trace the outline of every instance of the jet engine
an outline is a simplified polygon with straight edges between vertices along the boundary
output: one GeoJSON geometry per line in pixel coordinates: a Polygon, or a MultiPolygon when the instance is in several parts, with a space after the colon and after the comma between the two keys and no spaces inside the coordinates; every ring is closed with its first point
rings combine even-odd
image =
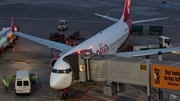
{"type": "Polygon", "coordinates": [[[57,60],[58,59],[61,57],[59,56],[60,55],[56,56],[50,61],[50,65],[52,69],[57,60]]]}

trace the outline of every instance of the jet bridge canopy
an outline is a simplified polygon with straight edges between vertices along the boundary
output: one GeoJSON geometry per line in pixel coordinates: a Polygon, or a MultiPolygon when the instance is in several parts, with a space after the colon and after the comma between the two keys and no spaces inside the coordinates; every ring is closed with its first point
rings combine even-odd
{"type": "Polygon", "coordinates": [[[147,84],[147,76],[148,78],[147,72],[149,72],[146,67],[146,61],[145,59],[131,58],[126,58],[118,57],[114,55],[96,55],[90,58],[90,72],[91,80],[98,81],[118,82],[125,83],[140,85],[146,86],[147,84]]]}

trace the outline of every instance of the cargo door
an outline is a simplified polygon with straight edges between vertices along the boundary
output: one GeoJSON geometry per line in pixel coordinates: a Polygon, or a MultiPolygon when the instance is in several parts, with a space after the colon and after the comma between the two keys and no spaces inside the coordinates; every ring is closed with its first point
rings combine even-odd
{"type": "Polygon", "coordinates": [[[31,89],[29,80],[23,80],[23,92],[26,93],[30,93],[30,91],[31,89]]]}
{"type": "Polygon", "coordinates": [[[16,90],[17,93],[22,93],[23,88],[22,83],[22,81],[21,80],[17,80],[16,85],[17,85],[16,88],[17,92],[16,90]]]}

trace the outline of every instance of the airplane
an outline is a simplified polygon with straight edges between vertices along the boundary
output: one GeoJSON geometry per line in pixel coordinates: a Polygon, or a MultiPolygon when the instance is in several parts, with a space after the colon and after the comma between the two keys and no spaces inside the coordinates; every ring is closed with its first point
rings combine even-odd
{"type": "Polygon", "coordinates": [[[11,27],[8,27],[4,28],[4,26],[0,32],[0,51],[3,51],[5,49],[3,48],[9,47],[13,47],[14,43],[16,39],[20,39],[18,38],[20,37],[13,33],[18,30],[16,26],[14,26],[14,17],[12,17],[11,27]]]}
{"type": "Polygon", "coordinates": [[[102,31],[99,32],[90,38],[84,41],[78,45],[73,47],[74,46],[69,46],[65,44],[59,43],[29,35],[21,32],[15,32],[15,34],[28,39],[44,45],[57,50],[61,51],[61,53],[57,56],[56,56],[51,60],[50,64],[52,68],[52,71],[50,75],[50,87],[56,90],[61,90],[66,91],[68,87],[72,84],[72,81],[73,77],[71,67],[68,62],[64,60],[65,57],[75,52],[77,52],[83,50],[92,49],[93,53],[102,54],[115,54],[119,56],[127,57],[138,56],[149,54],[154,54],[160,51],[163,53],[166,52],[170,52],[173,50],[180,50],[180,48],[175,48],[172,49],[168,48],[164,50],[153,51],[151,53],[151,50],[142,51],[127,53],[116,53],[118,48],[126,43],[129,38],[131,32],[132,26],[132,24],[140,23],[145,22],[159,20],[161,20],[169,18],[169,17],[151,19],[145,20],[133,21],[129,18],[130,4],[130,0],[125,0],[125,4],[122,16],[120,19],[115,18],[98,14],[94,14],[96,15],[113,21],[117,23],[115,23],[102,31]]]}

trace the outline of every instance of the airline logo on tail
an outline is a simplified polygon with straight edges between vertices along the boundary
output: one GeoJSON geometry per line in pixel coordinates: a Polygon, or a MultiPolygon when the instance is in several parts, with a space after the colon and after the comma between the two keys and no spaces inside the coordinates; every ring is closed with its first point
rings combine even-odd
{"type": "Polygon", "coordinates": [[[123,19],[124,22],[128,20],[129,20],[129,16],[130,6],[130,0],[126,0],[125,6],[124,9],[124,21],[123,19]]]}

